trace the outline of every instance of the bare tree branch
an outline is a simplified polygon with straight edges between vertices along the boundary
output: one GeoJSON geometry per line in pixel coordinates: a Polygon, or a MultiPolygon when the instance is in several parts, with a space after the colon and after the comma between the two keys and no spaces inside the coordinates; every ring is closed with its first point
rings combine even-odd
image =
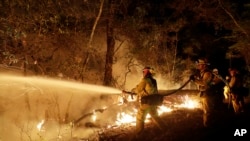
{"type": "Polygon", "coordinates": [[[98,14],[95,21],[94,25],[93,25],[90,37],[88,44],[88,48],[91,48],[91,44],[93,39],[94,33],[98,22],[101,16],[104,2],[104,0],[101,0],[101,2],[98,14]]]}
{"type": "Polygon", "coordinates": [[[98,22],[101,16],[103,8],[104,0],[101,0],[101,2],[98,15],[97,16],[93,26],[92,29],[89,41],[87,45],[87,51],[88,49],[87,54],[87,55],[84,62],[83,63],[82,69],[80,75],[83,83],[83,73],[85,72],[86,68],[87,65],[89,60],[90,54],[90,50],[92,47],[92,42],[95,30],[98,22]]]}
{"type": "Polygon", "coordinates": [[[119,49],[120,49],[122,45],[126,40],[125,40],[121,41],[121,42],[114,52],[115,55],[116,51],[117,53],[119,49]]]}
{"type": "Polygon", "coordinates": [[[234,17],[222,4],[221,0],[218,0],[220,7],[227,13],[225,14],[229,14],[228,15],[233,21],[236,26],[248,37],[249,37],[247,32],[241,27],[234,17]]]}

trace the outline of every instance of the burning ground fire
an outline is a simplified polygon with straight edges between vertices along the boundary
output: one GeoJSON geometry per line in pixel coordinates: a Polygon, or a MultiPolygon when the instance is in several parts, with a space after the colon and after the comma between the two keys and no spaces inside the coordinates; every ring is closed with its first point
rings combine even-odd
{"type": "MultiPolygon", "coordinates": [[[[190,96],[186,95],[178,97],[180,100],[178,102],[174,101],[175,102],[167,101],[165,98],[163,105],[158,107],[158,111],[159,115],[161,115],[165,113],[170,113],[175,110],[182,108],[194,109],[199,108],[200,108],[200,104],[198,99],[193,98],[190,96]]],[[[136,120],[136,116],[137,110],[135,106],[132,110],[128,111],[122,111],[117,113],[116,117],[116,121],[113,122],[113,124],[108,124],[107,126],[103,127],[98,127],[103,129],[118,128],[124,126],[135,126],[136,120]]],[[[94,110],[91,114],[87,114],[91,116],[91,122],[95,123],[98,119],[99,118],[97,112],[99,111],[104,112],[102,111],[108,110],[108,107],[103,107],[105,108],[94,110]]],[[[37,128],[39,132],[41,131],[45,132],[46,129],[42,127],[45,123],[45,120],[41,120],[37,125],[37,128]]],[[[118,106],[125,105],[124,101],[121,98],[120,100],[119,98],[118,103],[115,104],[118,106]]],[[[149,115],[145,118],[147,118],[146,122],[150,122],[150,117],[149,115]]],[[[133,99],[129,99],[129,97],[127,102],[132,102],[136,101],[133,99]]]]}
{"type": "MultiPolygon", "coordinates": [[[[137,109],[136,97],[133,99],[129,96],[124,98],[120,96],[121,91],[111,88],[105,88],[93,84],[92,89],[98,91],[89,91],[89,85],[81,84],[74,82],[68,82],[32,77],[24,77],[8,75],[1,75],[1,84],[0,82],[1,95],[0,99],[1,103],[0,108],[1,115],[0,140],[59,140],[65,140],[75,138],[89,138],[89,135],[104,130],[120,129],[128,127],[132,127],[135,125],[137,109]],[[103,101],[97,102],[92,99],[99,100],[99,91],[103,91],[117,98],[117,93],[119,98],[115,100],[115,103],[103,101]],[[92,105],[97,107],[90,109],[92,105]],[[8,132],[6,129],[9,129],[13,132],[8,132]],[[85,113],[87,111],[91,113],[85,113]]],[[[158,107],[159,114],[170,113],[175,110],[182,108],[199,108],[199,101],[191,96],[188,90],[183,90],[172,96],[166,96],[163,105],[158,107]]],[[[147,116],[147,122],[150,122],[150,116],[147,116]]]]}
{"type": "MultiPolygon", "coordinates": [[[[175,103],[167,104],[167,103],[166,99],[163,104],[163,105],[158,107],[158,111],[159,115],[163,115],[162,114],[171,112],[176,109],[181,108],[186,108],[191,109],[200,108],[200,104],[198,100],[190,97],[187,95],[181,97],[181,103],[175,103]]],[[[117,125],[119,126],[124,124],[135,125],[137,109],[135,107],[132,112],[128,113],[122,112],[117,114],[116,126],[117,125]]],[[[150,116],[151,115],[147,115],[147,119],[146,122],[149,122],[150,116]]],[[[131,99],[128,100],[131,101],[131,99]]]]}

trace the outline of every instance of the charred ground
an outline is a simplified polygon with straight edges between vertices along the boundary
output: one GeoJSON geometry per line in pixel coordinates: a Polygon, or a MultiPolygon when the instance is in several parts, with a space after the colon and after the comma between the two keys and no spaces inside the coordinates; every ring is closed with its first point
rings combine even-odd
{"type": "MultiPolygon", "coordinates": [[[[245,113],[238,115],[234,115],[232,107],[228,107],[228,103],[224,103],[218,110],[214,118],[216,119],[216,126],[209,128],[204,128],[202,124],[202,111],[199,109],[179,109],[174,111],[170,113],[167,113],[161,116],[164,120],[169,128],[164,131],[160,131],[152,122],[146,124],[144,132],[135,140],[140,141],[166,141],[164,140],[171,141],[207,141],[221,139],[228,139],[228,138],[239,141],[244,140],[250,140],[250,133],[246,133],[244,136],[234,136],[236,129],[245,129],[249,132],[250,130],[250,126],[249,122],[250,116],[250,106],[247,102],[245,113]]],[[[100,133],[99,134],[99,141],[126,141],[131,140],[134,132],[134,125],[129,127],[122,127],[106,130],[100,133]]]]}

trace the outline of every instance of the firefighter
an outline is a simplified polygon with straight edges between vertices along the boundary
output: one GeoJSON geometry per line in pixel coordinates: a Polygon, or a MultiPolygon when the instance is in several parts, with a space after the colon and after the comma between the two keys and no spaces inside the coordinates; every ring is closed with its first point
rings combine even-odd
{"type": "Polygon", "coordinates": [[[215,102],[216,96],[212,88],[213,82],[213,75],[211,70],[209,70],[208,66],[209,64],[206,59],[198,59],[197,63],[196,61],[196,66],[199,72],[197,75],[191,75],[190,78],[198,87],[199,91],[199,95],[201,99],[203,115],[203,123],[204,127],[210,127],[214,125],[214,120],[212,116],[213,116],[215,108],[215,102]]]}
{"type": "Polygon", "coordinates": [[[212,72],[216,77],[215,76],[213,81],[216,83],[222,82],[220,81],[222,80],[218,77],[222,77],[219,75],[219,72],[217,68],[214,68],[212,71],[212,72]]]}
{"type": "Polygon", "coordinates": [[[223,108],[224,89],[223,89],[225,85],[228,85],[224,83],[226,82],[223,82],[223,77],[219,74],[219,70],[216,68],[215,67],[212,71],[213,75],[212,86],[216,95],[216,103],[217,101],[216,106],[222,108],[223,108]]]}
{"type": "Polygon", "coordinates": [[[234,68],[230,68],[229,70],[230,78],[229,85],[230,89],[230,93],[232,97],[232,105],[235,113],[238,114],[242,112],[244,112],[244,95],[242,93],[241,89],[243,86],[243,81],[240,76],[238,70],[234,68]]]}
{"type": "Polygon", "coordinates": [[[139,106],[138,111],[136,117],[136,136],[140,135],[142,132],[144,128],[144,124],[147,114],[151,114],[150,115],[154,123],[163,131],[164,131],[165,127],[165,123],[160,119],[158,115],[157,108],[158,105],[151,104],[152,100],[151,98],[149,99],[143,99],[148,97],[146,96],[151,96],[158,93],[157,82],[153,77],[153,69],[149,67],[145,67],[143,70],[143,77],[140,82],[133,90],[133,92],[137,94],[137,99],[139,103],[139,106]]]}

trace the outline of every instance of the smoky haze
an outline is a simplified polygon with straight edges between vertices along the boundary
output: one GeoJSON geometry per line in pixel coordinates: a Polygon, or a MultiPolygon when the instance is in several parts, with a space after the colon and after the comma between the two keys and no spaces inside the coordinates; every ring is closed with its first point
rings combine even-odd
{"type": "MultiPolygon", "coordinates": [[[[103,108],[109,106],[110,108],[113,104],[109,101],[100,99],[100,95],[104,94],[113,95],[116,97],[116,95],[121,93],[121,90],[109,87],[106,87],[98,85],[86,84],[70,81],[60,80],[48,78],[36,77],[25,77],[18,75],[0,73],[0,92],[1,90],[0,99],[0,139],[5,141],[12,140],[33,140],[44,139],[48,140],[60,138],[86,137],[95,130],[87,128],[83,126],[80,128],[70,128],[71,122],[86,114],[93,112],[93,110],[103,108]],[[43,120],[45,120],[44,129],[38,130],[37,125],[43,120]]],[[[115,121],[113,116],[109,114],[110,115],[100,114],[106,123],[115,121]]],[[[79,124],[92,121],[91,116],[90,116],[83,119],[79,124]]],[[[97,121],[102,123],[97,117],[97,121]]]]}
{"type": "MultiPolygon", "coordinates": [[[[140,81],[142,77],[142,69],[144,66],[134,59],[134,64],[130,67],[131,71],[127,75],[125,80],[125,73],[127,72],[128,60],[129,57],[123,56],[128,53],[128,45],[124,44],[125,47],[118,50],[116,54],[119,58],[113,66],[113,74],[118,84],[124,84],[124,86],[119,88],[107,87],[100,85],[90,84],[67,80],[33,76],[25,76],[11,73],[0,73],[0,140],[8,141],[45,140],[56,140],[60,139],[67,140],[74,138],[87,138],[95,132],[99,128],[91,128],[84,126],[88,123],[93,122],[93,118],[91,115],[86,117],[79,121],[78,125],[71,126],[73,122],[83,116],[93,112],[95,109],[106,108],[105,112],[95,112],[96,116],[95,125],[101,127],[106,125],[113,124],[116,120],[117,113],[123,111],[122,107],[117,106],[117,103],[112,103],[118,99],[121,92],[121,89],[130,90],[136,86],[140,81]],[[108,99],[102,99],[101,96],[103,94],[112,96],[112,100],[108,99]],[[45,122],[40,130],[36,126],[44,120],[45,122]]],[[[162,77],[161,73],[156,71],[155,77],[157,80],[159,89],[171,89],[179,87],[179,85],[174,86],[167,80],[160,78],[162,77]]]]}
{"type": "MultiPolygon", "coordinates": [[[[118,99],[122,90],[111,87],[107,87],[99,85],[79,83],[74,81],[54,79],[50,78],[33,76],[25,76],[14,74],[0,73],[0,92],[1,90],[0,99],[0,139],[5,141],[39,140],[43,139],[48,140],[56,140],[60,138],[66,140],[74,138],[87,138],[94,133],[101,127],[114,124],[118,112],[125,111],[113,101],[119,102],[118,99]],[[103,112],[95,112],[96,118],[94,122],[97,128],[92,128],[86,127],[86,123],[90,123],[94,121],[91,115],[95,109],[108,109],[103,112]],[[77,124],[73,126],[72,123],[84,115],[89,115],[80,120],[77,124]],[[110,95],[113,99],[102,99],[100,95],[110,95]],[[37,129],[37,125],[43,121],[45,121],[41,129],[37,129]]],[[[126,89],[132,89],[139,82],[142,77],[141,68],[136,66],[128,76],[125,86],[126,89]]],[[[158,81],[159,89],[173,89],[179,86],[171,87],[167,87],[169,82],[161,78],[160,72],[155,76],[158,81]]],[[[116,74],[121,74],[117,68],[116,70],[116,74]]]]}

